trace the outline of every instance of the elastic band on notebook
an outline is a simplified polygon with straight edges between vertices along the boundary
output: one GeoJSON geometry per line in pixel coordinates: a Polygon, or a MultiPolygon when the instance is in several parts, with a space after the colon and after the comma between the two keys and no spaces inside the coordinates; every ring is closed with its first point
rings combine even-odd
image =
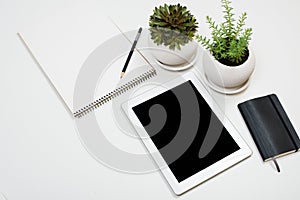
{"type": "Polygon", "coordinates": [[[274,163],[278,172],[280,172],[280,168],[275,158],[273,157],[272,156],[272,160],[274,163]]]}

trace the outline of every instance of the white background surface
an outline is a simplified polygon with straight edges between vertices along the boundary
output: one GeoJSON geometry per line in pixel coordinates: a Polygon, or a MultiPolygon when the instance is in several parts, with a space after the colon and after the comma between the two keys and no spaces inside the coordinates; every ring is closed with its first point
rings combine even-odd
{"type": "MultiPolygon", "coordinates": [[[[15,33],[37,22],[41,17],[50,15],[58,10],[72,5],[89,1],[74,1],[0,0],[0,89],[1,93],[0,106],[0,191],[8,200],[27,199],[163,199],[172,199],[176,198],[159,172],[140,175],[135,175],[117,172],[106,167],[94,160],[82,145],[75,129],[73,120],[67,112],[62,103],[28,53],[15,33]]],[[[242,136],[253,150],[253,155],[247,160],[190,191],[179,198],[184,199],[274,199],[298,198],[299,194],[298,189],[300,161],[300,154],[298,153],[279,159],[282,170],[278,175],[271,163],[263,163],[247,129],[236,107],[238,103],[251,98],[275,92],[279,97],[298,133],[300,132],[299,91],[300,82],[299,77],[300,72],[298,54],[300,25],[298,21],[300,4],[297,0],[281,1],[235,0],[234,5],[237,12],[248,11],[248,24],[254,28],[254,35],[251,43],[256,54],[257,65],[249,88],[243,93],[226,97],[226,113],[240,132],[242,136]]],[[[153,6],[160,4],[164,1],[138,1],[131,0],[119,2],[113,1],[99,1],[99,8],[116,13],[123,13],[128,10],[126,15],[117,16],[119,23],[124,24],[124,30],[130,30],[135,29],[139,26],[147,26],[148,17],[151,13],[153,6]]],[[[221,8],[218,0],[204,1],[181,1],[191,9],[200,23],[200,31],[207,33],[207,28],[204,18],[207,14],[220,17],[221,8]]]]}

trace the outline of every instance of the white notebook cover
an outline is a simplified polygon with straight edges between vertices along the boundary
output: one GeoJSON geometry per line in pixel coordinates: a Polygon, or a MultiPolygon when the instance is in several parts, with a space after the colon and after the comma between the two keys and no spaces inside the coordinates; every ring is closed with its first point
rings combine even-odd
{"type": "MultiPolygon", "coordinates": [[[[73,99],[76,80],[83,64],[91,53],[104,42],[115,36],[120,35],[120,32],[113,22],[117,24],[124,31],[138,30],[139,26],[147,26],[147,24],[139,24],[140,20],[126,22],[127,11],[120,13],[121,8],[113,9],[105,4],[88,2],[84,4],[77,4],[68,8],[63,8],[55,12],[51,16],[47,16],[31,26],[29,26],[26,30],[22,30],[18,33],[23,42],[45,74],[53,85],[59,95],[65,103],[67,108],[73,113],[77,110],[87,105],[92,102],[82,102],[81,105],[74,105],[73,99]]],[[[117,60],[118,67],[114,67],[114,72],[107,72],[115,76],[105,78],[111,82],[119,82],[121,71],[125,62],[126,57],[117,60]]],[[[98,87],[100,91],[95,91],[95,98],[100,97],[99,95],[110,92],[111,88],[105,85],[98,87]]],[[[131,45],[124,36],[121,42],[122,48],[130,50],[131,45]]],[[[134,56],[130,63],[141,62],[145,63],[140,56],[134,56]]],[[[147,21],[149,16],[145,15],[145,21],[147,21]]],[[[134,41],[134,37],[129,40],[134,41]]],[[[112,48],[112,51],[107,53],[114,53],[112,48]]]]}

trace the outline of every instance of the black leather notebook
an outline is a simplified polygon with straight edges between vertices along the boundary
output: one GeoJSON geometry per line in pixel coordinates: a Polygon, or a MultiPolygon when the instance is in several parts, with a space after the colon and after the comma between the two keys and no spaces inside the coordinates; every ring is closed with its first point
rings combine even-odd
{"type": "Polygon", "coordinates": [[[269,95],[253,99],[239,104],[238,107],[256,144],[257,147],[264,161],[266,161],[294,152],[298,151],[300,147],[300,141],[298,136],[294,128],[281,104],[278,98],[275,94],[269,95]]]}

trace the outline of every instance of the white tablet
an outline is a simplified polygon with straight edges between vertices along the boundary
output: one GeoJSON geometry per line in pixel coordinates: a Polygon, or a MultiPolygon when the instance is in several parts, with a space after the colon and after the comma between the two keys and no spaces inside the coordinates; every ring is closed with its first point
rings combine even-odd
{"type": "Polygon", "coordinates": [[[195,75],[190,72],[142,94],[130,100],[122,105],[123,109],[135,128],[146,147],[175,193],[179,195],[214,176],[251,155],[251,151],[230,122],[224,115],[215,102],[195,75]]]}

